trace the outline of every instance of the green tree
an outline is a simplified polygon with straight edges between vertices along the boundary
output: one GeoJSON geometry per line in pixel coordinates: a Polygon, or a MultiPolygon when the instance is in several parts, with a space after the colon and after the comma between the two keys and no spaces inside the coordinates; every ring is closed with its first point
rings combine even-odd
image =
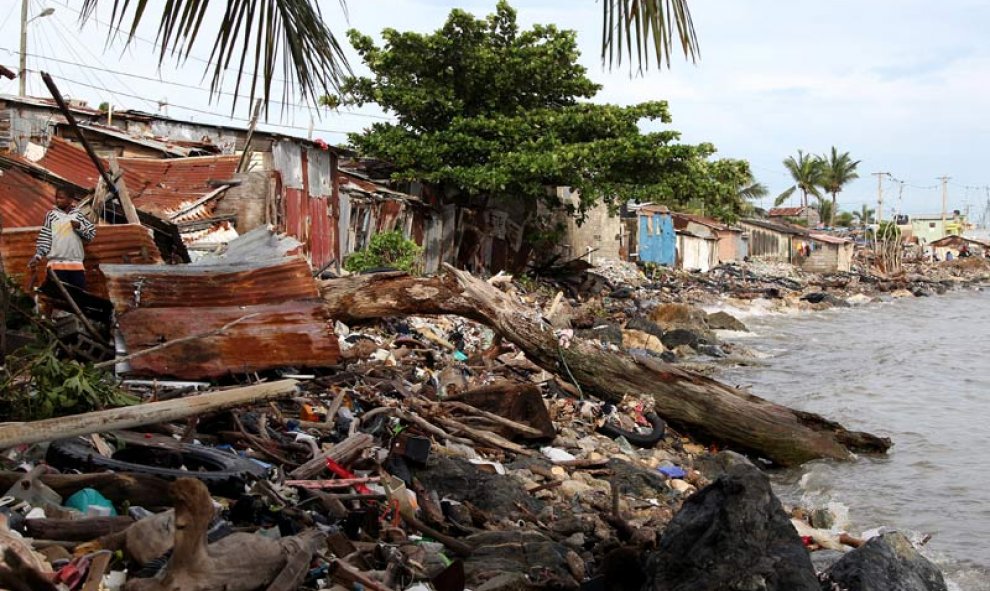
{"type": "Polygon", "coordinates": [[[836,225],[842,227],[849,227],[853,225],[855,219],[854,212],[842,211],[837,214],[836,219],[836,225]]]}
{"type": "Polygon", "coordinates": [[[827,220],[831,220],[832,219],[834,204],[823,197],[818,197],[815,206],[814,206],[818,213],[820,219],[823,223],[827,220]]]}
{"type": "Polygon", "coordinates": [[[802,207],[808,207],[808,194],[817,198],[821,196],[818,189],[821,177],[821,160],[811,154],[805,154],[802,150],[798,150],[797,157],[789,156],[782,162],[795,184],[783,192],[775,199],[774,206],[781,206],[796,190],[800,190],[802,194],[802,207]]]}
{"type": "Polygon", "coordinates": [[[861,226],[866,226],[872,223],[874,218],[875,209],[869,208],[866,204],[862,204],[860,210],[852,212],[852,214],[856,221],[861,226]]]}
{"type": "Polygon", "coordinates": [[[580,191],[582,209],[600,199],[654,201],[677,205],[700,199],[731,214],[738,209],[737,189],[751,176],[746,161],[709,158],[716,152],[711,144],[690,145],[678,143],[679,133],[667,130],[643,134],[639,127],[642,120],[670,123],[667,102],[651,102],[625,107],[587,103],[599,90],[579,64],[575,33],[540,24],[521,32],[516,22],[516,12],[505,2],[500,2],[495,13],[482,20],[460,10],[453,10],[441,30],[428,34],[385,29],[381,48],[368,36],[352,30],[348,36],[372,75],[345,79],[342,100],[356,105],[375,103],[394,114],[396,122],[378,122],[361,134],[351,134],[350,141],[360,153],[393,163],[397,179],[426,181],[444,186],[450,194],[483,195],[531,200],[549,196],[548,187],[568,186],[580,191]]]}
{"type": "MultiPolygon", "coordinates": [[[[263,97],[267,107],[276,73],[288,80],[283,92],[283,102],[297,89],[304,100],[316,103],[319,97],[339,92],[342,80],[352,72],[336,37],[327,25],[317,0],[228,0],[220,25],[216,30],[207,70],[211,77],[211,91],[219,96],[225,76],[235,79],[235,95],[244,84],[249,87],[252,103],[256,93],[263,97]]],[[[603,0],[602,62],[618,66],[627,53],[630,61],[635,57],[640,69],[648,68],[651,54],[658,64],[669,64],[675,45],[679,45],[686,58],[694,62],[701,56],[687,0],[603,0]]],[[[133,41],[139,24],[147,18],[158,20],[159,63],[171,58],[185,60],[202,33],[209,38],[215,31],[202,26],[210,0],[171,0],[162,3],[157,16],[147,0],[112,0],[110,39],[124,32],[128,44],[133,41]]],[[[108,4],[111,0],[83,0],[81,21],[85,22],[101,4],[108,4]]],[[[346,0],[340,0],[341,9],[346,15],[346,0]]]]}
{"type": "Polygon", "coordinates": [[[829,225],[834,226],[837,203],[837,196],[848,183],[860,177],[856,171],[860,160],[853,161],[848,152],[839,153],[833,145],[829,154],[820,158],[821,175],[818,185],[832,196],[829,225]]]}

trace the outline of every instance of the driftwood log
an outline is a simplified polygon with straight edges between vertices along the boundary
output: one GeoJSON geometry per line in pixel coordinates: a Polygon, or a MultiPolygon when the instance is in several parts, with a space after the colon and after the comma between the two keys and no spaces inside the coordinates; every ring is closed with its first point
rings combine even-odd
{"type": "Polygon", "coordinates": [[[525,306],[488,283],[465,272],[449,268],[444,276],[417,279],[401,273],[377,273],[323,281],[320,292],[332,316],[346,323],[400,315],[455,314],[487,325],[518,347],[538,366],[577,382],[584,392],[612,402],[629,395],[653,397],[656,412],[673,426],[700,439],[765,458],[779,465],[796,465],[816,458],[849,459],[854,452],[885,452],[890,446],[889,439],[849,430],[818,415],[787,408],[706,377],[651,358],[604,350],[592,343],[575,338],[566,349],[560,345],[559,337],[534,308],[525,306]]]}
{"type": "Polygon", "coordinates": [[[298,535],[275,540],[254,534],[235,533],[207,546],[207,533],[214,511],[212,500],[206,486],[197,480],[184,478],[176,481],[171,487],[172,497],[175,501],[173,551],[166,566],[156,577],[148,579],[132,579],[125,585],[125,591],[248,591],[268,587],[270,583],[276,583],[279,590],[296,588],[306,573],[306,567],[316,549],[324,543],[322,534],[314,530],[298,535]]]}
{"type": "MultiPolygon", "coordinates": [[[[140,474],[108,473],[88,474],[45,474],[40,477],[41,482],[48,486],[65,499],[84,488],[93,488],[117,505],[127,502],[134,506],[151,507],[170,505],[168,488],[171,482],[154,476],[140,474]]],[[[25,473],[0,471],[0,489],[7,490],[23,477],[25,473]]]]}
{"type": "Polygon", "coordinates": [[[226,410],[240,406],[288,397],[295,392],[298,381],[288,379],[272,382],[205,393],[184,398],[143,404],[30,422],[0,424],[0,450],[17,445],[42,442],[88,434],[132,428],[138,426],[167,422],[211,412],[226,410]]]}

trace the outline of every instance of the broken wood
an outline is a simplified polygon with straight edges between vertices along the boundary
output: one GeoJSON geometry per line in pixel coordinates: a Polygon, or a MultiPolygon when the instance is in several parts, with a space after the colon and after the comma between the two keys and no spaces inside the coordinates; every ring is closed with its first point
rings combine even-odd
{"type": "Polygon", "coordinates": [[[539,438],[544,436],[540,430],[474,407],[468,404],[454,401],[449,402],[444,402],[442,406],[460,410],[484,417],[500,425],[508,428],[521,434],[539,438]]]}
{"type": "Polygon", "coordinates": [[[118,516],[114,517],[89,517],[77,519],[29,519],[25,521],[26,531],[30,537],[42,539],[53,539],[82,542],[96,539],[103,536],[125,530],[134,523],[134,519],[128,516],[118,516]]]}
{"type": "Polygon", "coordinates": [[[323,281],[321,292],[331,316],[347,323],[400,315],[453,314],[484,323],[521,349],[529,359],[550,372],[571,374],[584,392],[615,403],[627,396],[652,396],[656,412],[674,427],[704,441],[712,441],[771,460],[778,465],[796,465],[816,458],[851,459],[853,452],[884,452],[892,445],[889,439],[849,430],[818,415],[784,407],[706,377],[651,358],[604,350],[582,339],[573,339],[569,348],[562,348],[560,338],[543,322],[538,311],[524,305],[480,279],[448,266],[446,275],[419,279],[398,272],[358,275],[323,281]]]}
{"type": "MultiPolygon", "coordinates": [[[[169,503],[168,490],[170,482],[158,477],[140,474],[108,473],[88,474],[45,474],[40,477],[40,481],[65,499],[84,488],[95,489],[112,502],[118,505],[128,501],[131,505],[146,507],[154,507],[169,503]]],[[[0,474],[0,489],[7,490],[23,477],[24,473],[3,471],[0,474]]]]}
{"type": "Polygon", "coordinates": [[[375,443],[374,437],[365,433],[357,433],[335,445],[328,451],[317,455],[289,473],[289,477],[296,480],[309,480],[321,473],[327,468],[327,460],[331,459],[340,464],[347,464],[354,460],[366,449],[372,447],[375,443]]]}
{"type": "Polygon", "coordinates": [[[297,380],[286,379],[274,382],[211,392],[179,399],[149,403],[70,416],[23,423],[8,423],[0,425],[0,450],[17,445],[49,441],[94,433],[104,432],[172,421],[209,412],[227,410],[241,406],[290,396],[296,391],[297,380]]]}

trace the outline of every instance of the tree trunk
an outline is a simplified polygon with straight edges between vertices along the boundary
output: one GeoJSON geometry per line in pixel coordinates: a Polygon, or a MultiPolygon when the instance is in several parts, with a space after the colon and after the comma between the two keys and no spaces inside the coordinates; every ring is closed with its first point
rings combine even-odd
{"type": "MultiPolygon", "coordinates": [[[[83,488],[94,488],[117,506],[128,501],[131,505],[151,508],[170,504],[168,489],[170,482],[151,475],[112,473],[107,472],[91,474],[48,474],[40,476],[40,481],[52,489],[63,498],[67,498],[83,488]]],[[[24,477],[24,473],[2,471],[0,475],[0,490],[7,490],[24,477]]]]}
{"type": "Polygon", "coordinates": [[[25,527],[29,536],[37,539],[82,542],[93,540],[109,534],[123,531],[135,522],[132,517],[126,516],[115,516],[113,517],[92,517],[76,519],[29,519],[25,521],[25,527]]]}
{"type": "Polygon", "coordinates": [[[411,314],[455,314],[486,324],[522,350],[535,364],[578,383],[584,392],[615,403],[625,396],[650,395],[655,401],[655,411],[671,425],[702,440],[760,456],[780,465],[794,465],[818,458],[849,459],[854,451],[885,452],[891,442],[866,433],[852,432],[815,414],[793,410],[655,359],[602,350],[591,343],[576,338],[567,350],[558,346],[558,337],[536,310],[524,306],[482,280],[451,267],[446,275],[430,278],[415,278],[398,273],[362,275],[324,281],[321,294],[334,318],[348,322],[411,314]]]}

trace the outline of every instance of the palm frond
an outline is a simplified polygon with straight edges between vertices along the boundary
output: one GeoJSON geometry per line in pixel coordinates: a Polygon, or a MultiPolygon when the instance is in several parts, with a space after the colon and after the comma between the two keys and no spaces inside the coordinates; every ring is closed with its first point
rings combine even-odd
{"type": "MultiPolygon", "coordinates": [[[[280,65],[284,81],[281,101],[286,104],[297,90],[302,99],[315,105],[321,95],[339,93],[343,78],[352,73],[338,40],[325,23],[317,0],[228,0],[205,71],[211,75],[210,91],[217,96],[223,89],[225,77],[230,76],[236,80],[232,110],[237,106],[237,94],[244,83],[250,87],[250,105],[258,94],[264,99],[267,113],[276,72],[280,65]]],[[[157,38],[160,65],[170,58],[185,61],[202,33],[207,34],[201,28],[209,0],[170,0],[161,4],[157,38]]],[[[134,40],[139,24],[149,18],[149,0],[113,0],[110,40],[125,32],[128,45],[134,40]]],[[[91,16],[102,0],[84,0],[80,18],[84,21],[91,16]]]]}
{"type": "Polygon", "coordinates": [[[676,41],[686,58],[695,64],[700,57],[700,50],[687,0],[602,0],[603,10],[602,51],[602,61],[612,67],[621,65],[624,55],[633,60],[634,51],[640,70],[649,69],[650,54],[655,55],[657,65],[669,67],[676,41]]]}
{"type": "Polygon", "coordinates": [[[774,207],[779,207],[796,191],[798,187],[796,185],[789,188],[776,197],[774,203],[774,207]]]}

